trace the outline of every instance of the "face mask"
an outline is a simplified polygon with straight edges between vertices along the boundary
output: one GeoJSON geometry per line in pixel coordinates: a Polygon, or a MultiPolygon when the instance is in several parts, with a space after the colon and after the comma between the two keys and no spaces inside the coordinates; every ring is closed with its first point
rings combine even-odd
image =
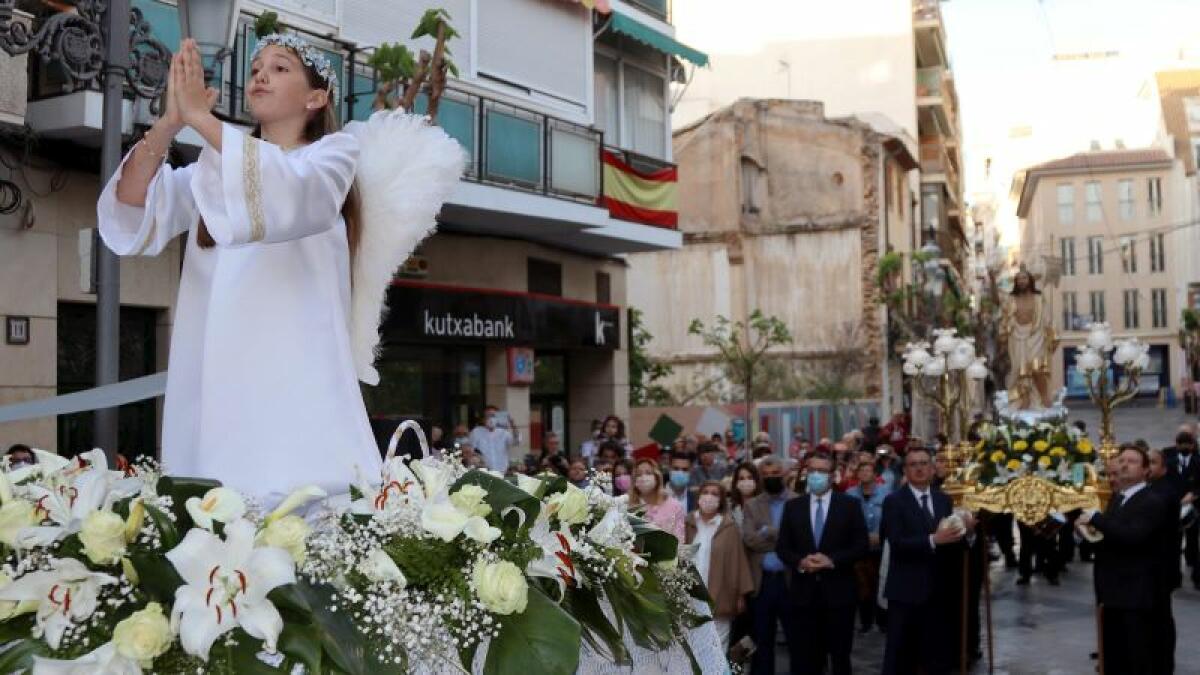
{"type": "Polygon", "coordinates": [[[492,416],[488,416],[485,420],[485,425],[489,430],[495,428],[496,424],[495,418],[492,416]]]}
{"type": "Polygon", "coordinates": [[[32,462],[21,460],[16,460],[9,463],[9,470],[14,470],[22,468],[28,466],[32,465],[32,462]]]}
{"type": "Polygon", "coordinates": [[[752,479],[742,479],[737,482],[737,488],[743,495],[748,496],[754,493],[757,486],[756,482],[752,479]]]}
{"type": "Polygon", "coordinates": [[[622,492],[628,492],[631,485],[631,475],[626,474],[615,477],[614,484],[617,489],[622,492]]]}
{"type": "Polygon", "coordinates": [[[784,488],[784,482],[783,477],[777,476],[770,476],[763,479],[764,488],[769,493],[773,495],[780,494],[784,488]]]}
{"type": "Polygon", "coordinates": [[[828,490],[830,482],[830,476],[827,472],[817,471],[809,472],[806,478],[806,484],[810,494],[822,494],[828,490]]]}
{"type": "Polygon", "coordinates": [[[715,513],[718,509],[720,502],[720,498],[714,495],[709,494],[699,495],[698,502],[698,507],[703,513],[710,514],[715,513]]]}
{"type": "Polygon", "coordinates": [[[673,487],[677,489],[682,489],[687,487],[689,482],[690,477],[688,471],[678,470],[671,470],[670,475],[670,482],[673,487]]]}
{"type": "Polygon", "coordinates": [[[644,474],[636,477],[634,483],[640,493],[649,493],[655,490],[657,486],[657,482],[654,476],[644,474]]]}

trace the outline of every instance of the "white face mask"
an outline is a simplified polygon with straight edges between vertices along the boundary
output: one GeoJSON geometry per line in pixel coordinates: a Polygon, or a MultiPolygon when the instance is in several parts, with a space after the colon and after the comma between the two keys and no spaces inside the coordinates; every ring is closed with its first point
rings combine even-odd
{"type": "Polygon", "coordinates": [[[649,493],[654,491],[657,487],[657,482],[654,476],[643,474],[636,477],[634,483],[639,492],[644,493],[649,493]]]}
{"type": "Polygon", "coordinates": [[[712,514],[716,512],[720,504],[720,498],[717,496],[709,494],[704,494],[699,496],[698,501],[698,506],[701,511],[706,514],[712,514]]]}
{"type": "Polygon", "coordinates": [[[753,494],[758,484],[752,479],[743,479],[738,481],[736,485],[738,489],[743,495],[748,496],[753,494]]]}
{"type": "Polygon", "coordinates": [[[485,420],[485,424],[486,428],[490,429],[494,429],[496,425],[496,419],[492,416],[488,416],[485,420]]]}

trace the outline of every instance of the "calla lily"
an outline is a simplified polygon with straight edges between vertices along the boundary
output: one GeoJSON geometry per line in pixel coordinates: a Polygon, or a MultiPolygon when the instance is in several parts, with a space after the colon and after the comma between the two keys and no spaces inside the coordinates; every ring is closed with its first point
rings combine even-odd
{"type": "Polygon", "coordinates": [[[517,486],[524,491],[534,497],[540,498],[544,486],[544,482],[538,478],[521,474],[516,474],[517,486]]]}
{"type": "Polygon", "coordinates": [[[166,555],[186,584],[177,589],[171,619],[172,627],[178,630],[182,647],[188,653],[207,661],[211,645],[221,635],[239,626],[253,637],[263,640],[266,651],[273,653],[283,625],[282,617],[266,595],[276,587],[295,582],[295,565],[287,551],[276,547],[255,547],[255,526],[248,521],[240,519],[226,524],[224,541],[208,531],[197,528],[190,530],[181,543],[166,555]]]}
{"type": "Polygon", "coordinates": [[[197,526],[208,530],[212,529],[214,521],[225,523],[229,523],[239,519],[245,514],[246,508],[245,502],[241,495],[232,489],[221,487],[217,487],[208,491],[203,498],[191,497],[185,503],[185,508],[192,519],[197,526]]]}
{"type": "Polygon", "coordinates": [[[370,580],[378,583],[389,582],[395,583],[402,587],[406,586],[407,580],[393,559],[381,549],[374,549],[359,565],[359,570],[370,580]]]}
{"type": "Polygon", "coordinates": [[[141,675],[143,671],[138,662],[120,654],[114,643],[110,641],[90,653],[73,660],[57,660],[40,657],[34,657],[33,675],[141,675]]]}
{"type": "Polygon", "coordinates": [[[12,601],[17,602],[34,601],[38,602],[35,633],[43,638],[53,648],[58,650],[63,634],[67,628],[90,617],[97,607],[97,599],[101,586],[117,583],[117,579],[107,574],[92,572],[81,562],[72,558],[52,560],[50,570],[30,572],[0,588],[0,601],[12,601]]]}
{"type": "Polygon", "coordinates": [[[278,505],[265,519],[268,524],[289,514],[296,509],[318,499],[325,499],[328,495],[326,491],[316,486],[310,485],[293,492],[278,505]]]}
{"type": "Polygon", "coordinates": [[[449,464],[432,458],[429,458],[411,462],[410,468],[419,479],[426,498],[433,499],[449,492],[453,478],[449,464]]]}

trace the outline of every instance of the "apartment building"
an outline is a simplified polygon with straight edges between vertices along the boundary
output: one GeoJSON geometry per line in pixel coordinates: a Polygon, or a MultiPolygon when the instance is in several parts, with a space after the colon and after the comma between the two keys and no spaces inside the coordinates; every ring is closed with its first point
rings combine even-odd
{"type": "Polygon", "coordinates": [[[1041,164],[1019,173],[1014,184],[1020,222],[1020,261],[1033,270],[1047,270],[1047,277],[1059,276],[1057,283],[1040,286],[1051,306],[1061,343],[1054,358],[1052,378],[1053,387],[1067,386],[1070,397],[1087,396],[1083,380],[1073,364],[1090,322],[1108,322],[1118,336],[1134,336],[1150,345],[1151,364],[1139,383],[1143,395],[1156,395],[1165,388],[1178,386],[1184,368],[1177,335],[1181,307],[1179,293],[1186,231],[1179,228],[1178,195],[1173,193],[1182,165],[1160,148],[1087,151],[1041,164]]]}
{"type": "MultiPolygon", "coordinates": [[[[459,36],[449,43],[460,75],[451,81],[435,120],[469,152],[469,169],[441,215],[438,233],[426,242],[398,275],[390,294],[379,387],[363,389],[369,412],[382,427],[411,417],[447,427],[473,423],[487,403],[508,411],[528,447],[555,430],[573,447],[585,438],[592,419],[628,411],[626,253],[677,249],[683,240],[674,226],[676,165],[672,162],[668,90],[687,60],[703,63],[704,55],[674,40],[667,0],[614,0],[604,15],[572,0],[443,0],[459,36]],[[482,321],[509,321],[514,330],[471,335],[438,327],[476,316],[482,321]]],[[[90,283],[90,229],[95,226],[101,93],[68,87],[52,64],[0,55],[0,70],[30,76],[0,80],[5,160],[23,162],[16,180],[23,206],[0,220],[0,315],[28,319],[27,341],[0,345],[0,404],[81,390],[93,386],[95,300],[90,283]],[[27,123],[33,136],[19,135],[27,123]]],[[[218,115],[235,124],[251,125],[243,93],[256,40],[252,22],[263,11],[277,11],[283,26],[325,49],[342,74],[341,119],[363,119],[371,113],[376,78],[366,60],[381,42],[400,42],[428,50],[433,44],[407,39],[428,5],[410,0],[246,0],[241,6],[236,44],[223,70],[218,115]]],[[[182,252],[178,242],[156,258],[122,260],[121,379],[165,369],[182,252]]],[[[91,427],[88,414],[0,425],[0,444],[21,441],[70,453],[90,447],[91,427]]],[[[155,451],[161,414],[160,399],[121,408],[121,449],[132,454],[155,451]]],[[[168,0],[133,0],[156,37],[174,51],[180,38],[176,4],[168,0]]],[[[129,100],[124,107],[126,139],[153,120],[145,100],[129,100]]],[[[201,149],[197,136],[178,138],[178,162],[191,161],[201,149]]]]}

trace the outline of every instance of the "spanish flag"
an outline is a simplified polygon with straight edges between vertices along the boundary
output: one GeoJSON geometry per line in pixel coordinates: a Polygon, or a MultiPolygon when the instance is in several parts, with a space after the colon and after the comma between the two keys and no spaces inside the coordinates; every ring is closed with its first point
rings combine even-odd
{"type": "Polygon", "coordinates": [[[678,228],[678,217],[676,202],[677,168],[672,166],[650,172],[642,172],[632,167],[616,154],[602,149],[604,186],[601,204],[607,207],[612,217],[672,229],[678,228]]]}

